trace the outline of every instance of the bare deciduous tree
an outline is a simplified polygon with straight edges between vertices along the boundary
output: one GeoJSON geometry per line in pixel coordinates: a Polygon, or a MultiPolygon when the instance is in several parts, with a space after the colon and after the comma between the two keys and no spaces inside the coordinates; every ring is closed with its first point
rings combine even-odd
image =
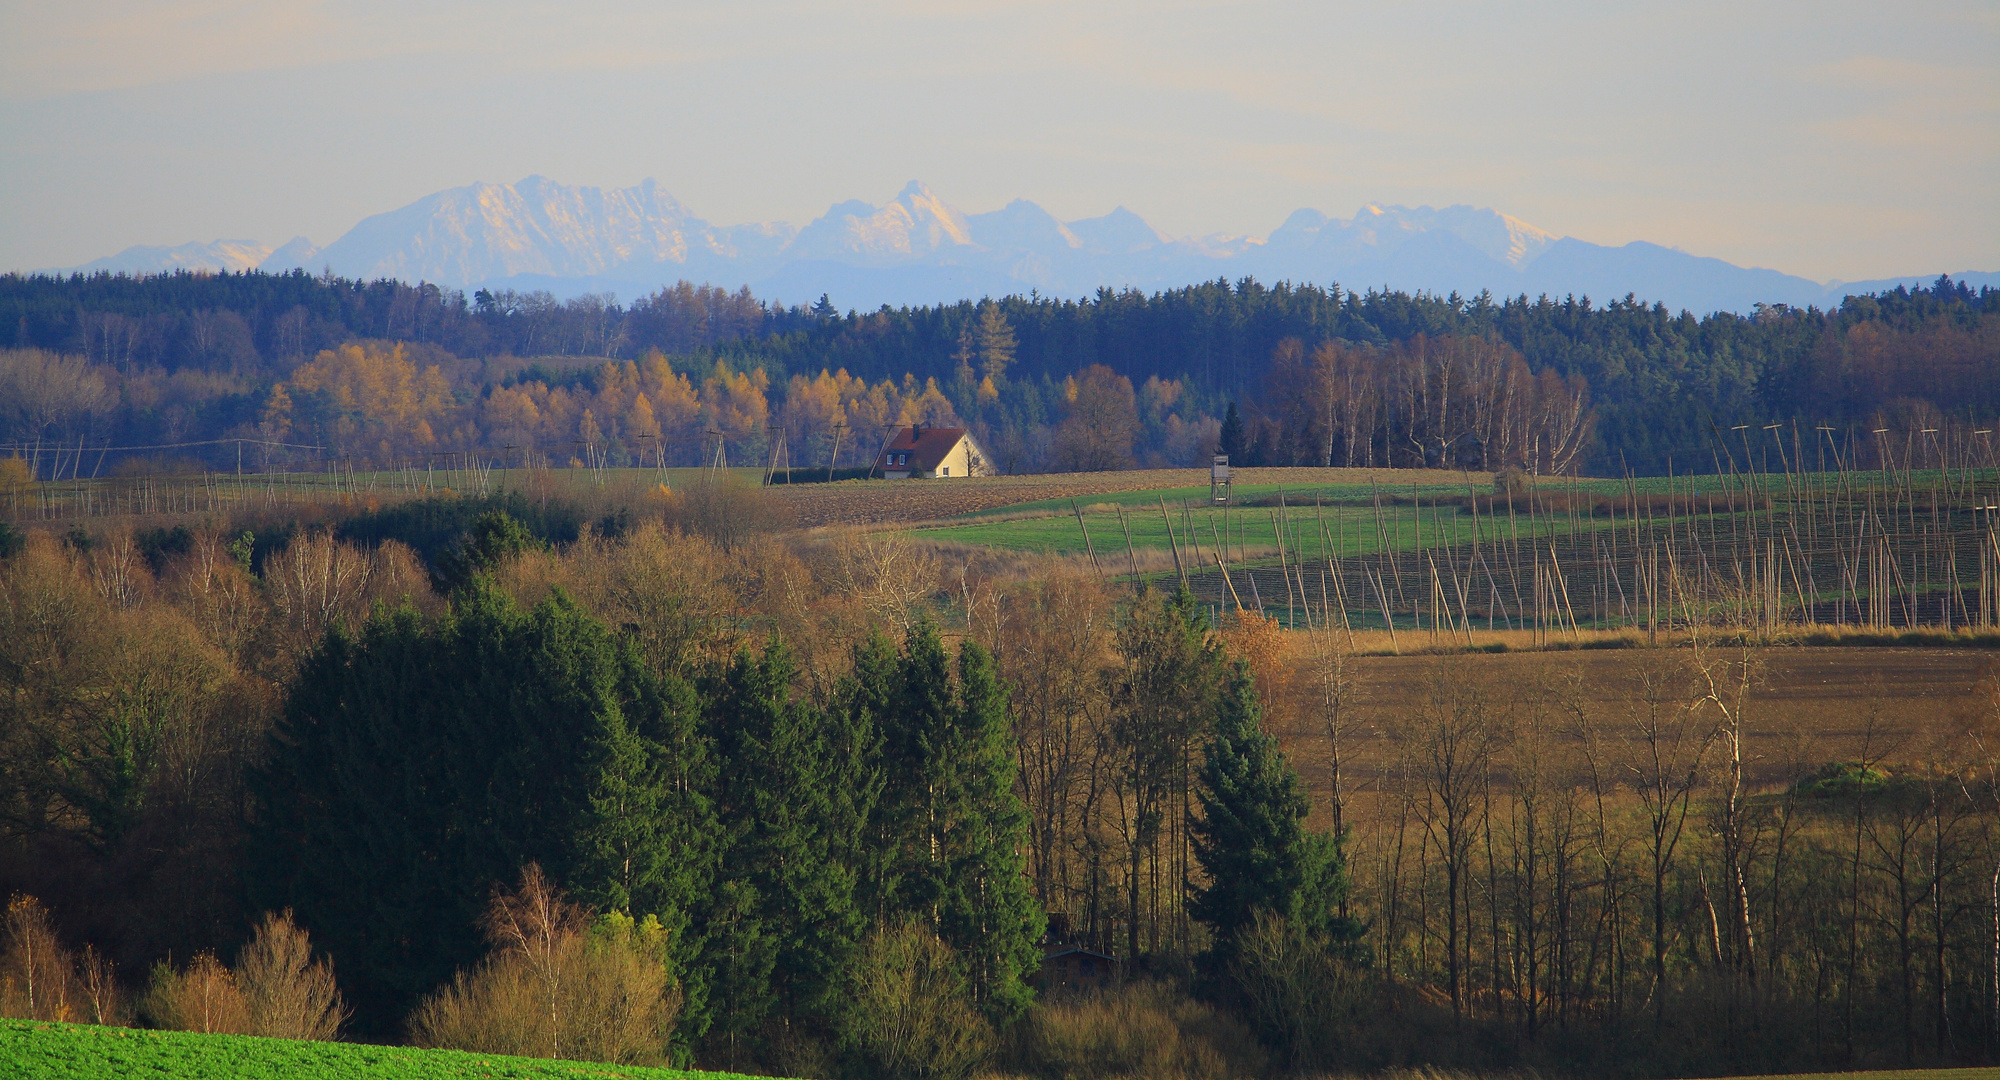
{"type": "Polygon", "coordinates": [[[239,955],[234,973],[245,1003],[251,1033],[268,1037],[323,1041],[334,1039],[349,1013],[338,990],[330,961],[314,959],[308,935],[293,922],[290,910],[263,915],[252,938],[239,955]]]}

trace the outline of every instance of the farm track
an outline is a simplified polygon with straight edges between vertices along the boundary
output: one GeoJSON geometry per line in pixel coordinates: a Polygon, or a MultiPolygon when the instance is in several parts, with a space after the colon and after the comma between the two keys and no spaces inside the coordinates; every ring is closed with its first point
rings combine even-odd
{"type": "MultiPolygon", "coordinates": [[[[952,480],[860,480],[770,488],[792,510],[795,522],[802,527],[928,522],[1050,499],[1081,499],[1110,494],[1208,486],[1209,474],[1204,468],[988,477],[952,480]]],[[[1245,486],[1274,484],[1304,487],[1344,484],[1463,484],[1466,474],[1440,471],[1330,468],[1241,468],[1232,470],[1234,482],[1245,486]]],[[[1473,473],[1473,483],[1490,485],[1490,475],[1473,473]]]]}

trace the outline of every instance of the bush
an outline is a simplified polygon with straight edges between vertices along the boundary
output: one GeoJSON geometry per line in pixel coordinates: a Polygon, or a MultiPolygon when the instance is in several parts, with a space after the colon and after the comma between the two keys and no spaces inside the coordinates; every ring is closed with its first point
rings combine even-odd
{"type": "Polygon", "coordinates": [[[1366,973],[1342,945],[1302,931],[1285,918],[1263,914],[1240,934],[1232,973],[1244,996],[1248,1016],[1261,1039],[1284,1055],[1294,1068],[1353,1068],[1362,1054],[1356,1044],[1367,994],[1366,973]]]}
{"type": "Polygon", "coordinates": [[[239,955],[234,976],[246,1006],[250,1034],[280,1038],[320,1041],[333,1041],[349,1014],[338,991],[329,961],[313,961],[308,935],[293,923],[289,909],[281,914],[266,913],[251,941],[239,955]]]}
{"type": "Polygon", "coordinates": [[[877,930],[866,939],[851,962],[847,972],[848,1005],[840,1023],[843,1047],[865,1060],[872,1076],[958,1080],[967,1076],[987,1058],[992,1044],[991,1031],[972,1002],[970,987],[960,959],[947,944],[927,928],[908,922],[877,930]]]}
{"type": "Polygon", "coordinates": [[[169,962],[156,965],[140,1010],[151,1027],[192,1032],[253,1035],[300,1040],[328,1041],[336,1038],[348,1012],[338,991],[329,962],[312,960],[309,936],[293,922],[290,910],[279,914],[266,913],[255,929],[252,940],[241,950],[235,971],[222,964],[212,953],[200,953],[185,971],[176,971],[169,962]]]}
{"type": "Polygon", "coordinates": [[[639,922],[615,912],[591,921],[583,908],[567,901],[531,863],[514,893],[496,893],[484,924],[494,952],[474,970],[457,972],[451,983],[426,998],[409,1020],[411,1042],[418,1046],[526,1056],[632,1064],[664,1063],[682,997],[667,965],[667,932],[653,915],[639,922]]]}
{"type": "Polygon", "coordinates": [[[1527,473],[1518,466],[1507,466],[1494,472],[1494,495],[1499,496],[1519,495],[1526,491],[1530,479],[1527,473]]]}
{"type": "Polygon", "coordinates": [[[1112,1078],[1188,1078],[1192,1080],[1215,1080],[1260,1072],[1264,1057],[1249,1032],[1233,1019],[1163,983],[1130,983],[1107,992],[1046,1001],[1032,1010],[1017,1034],[1015,1053],[1021,1069],[1048,1080],[1108,1080],[1112,1078]]]}
{"type": "Polygon", "coordinates": [[[248,1008],[234,975],[211,952],[198,954],[185,971],[178,972],[168,963],[157,964],[140,1010],[150,1025],[157,1028],[216,1034],[249,1034],[251,1025],[248,1008]]]}
{"type": "Polygon", "coordinates": [[[756,535],[775,531],[788,523],[788,507],[768,489],[735,478],[718,481],[703,481],[689,484],[670,493],[665,502],[663,514],[665,523],[682,531],[702,536],[727,551],[733,551],[756,535]]]}

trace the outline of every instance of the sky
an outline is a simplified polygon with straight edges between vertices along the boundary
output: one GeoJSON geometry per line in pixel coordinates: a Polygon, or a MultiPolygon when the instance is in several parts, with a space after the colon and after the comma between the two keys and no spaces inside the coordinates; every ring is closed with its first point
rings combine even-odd
{"type": "Polygon", "coordinates": [[[157,0],[6,0],[0,7],[0,270],[70,266],[132,246],[242,237],[275,246],[298,234],[324,246],[363,218],[449,187],[539,174],[566,183],[621,188],[650,177],[709,222],[808,221],[846,198],[885,204],[912,178],[969,213],[1028,197],[1066,221],[1128,207],[1171,235],[1265,235],[1302,206],[1345,218],[1366,204],[1489,206],[1550,231],[1608,245],[1643,240],[1823,281],[2000,268],[2000,5],[1991,1],[1635,4],[1608,0],[1440,4],[1305,2],[1065,2],[643,3],[281,3],[157,0]]]}

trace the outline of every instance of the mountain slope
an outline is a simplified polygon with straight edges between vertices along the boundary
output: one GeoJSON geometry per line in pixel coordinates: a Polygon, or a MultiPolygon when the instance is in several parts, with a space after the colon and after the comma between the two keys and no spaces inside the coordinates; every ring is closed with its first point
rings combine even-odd
{"type": "Polygon", "coordinates": [[[194,242],[172,246],[133,246],[113,255],[93,260],[64,272],[91,274],[101,272],[130,275],[169,273],[179,270],[240,271],[257,267],[271,254],[272,248],[247,240],[217,240],[209,243],[194,242]]]}

